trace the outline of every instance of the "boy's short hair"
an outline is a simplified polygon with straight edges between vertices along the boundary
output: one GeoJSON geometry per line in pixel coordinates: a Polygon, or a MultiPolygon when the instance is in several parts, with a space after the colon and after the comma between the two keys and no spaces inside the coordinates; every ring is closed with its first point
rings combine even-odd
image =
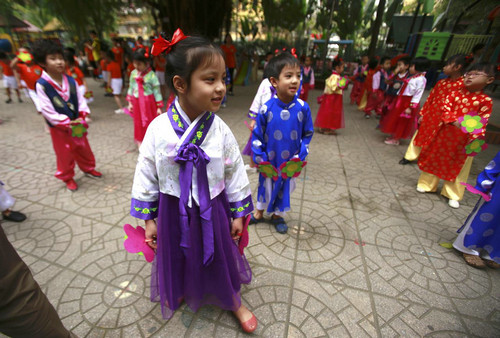
{"type": "Polygon", "coordinates": [[[423,57],[417,57],[411,61],[411,65],[413,65],[417,71],[422,72],[428,70],[430,66],[430,62],[427,58],[423,57]]]}
{"type": "Polygon", "coordinates": [[[107,51],[106,52],[106,56],[113,61],[117,61],[115,59],[115,53],[114,55],[113,51],[109,50],[107,51]]]}
{"type": "Polygon", "coordinates": [[[385,55],[386,56],[382,56],[380,60],[380,64],[383,65],[384,62],[385,64],[385,61],[389,60],[390,62],[391,58],[389,56],[385,55]]]}
{"type": "Polygon", "coordinates": [[[39,64],[45,64],[47,55],[57,54],[64,55],[62,46],[56,42],[52,40],[48,39],[41,39],[34,42],[33,49],[32,53],[35,61],[39,64]]]}
{"type": "Polygon", "coordinates": [[[288,52],[284,52],[272,58],[269,62],[266,67],[266,73],[269,77],[273,77],[278,79],[281,72],[285,66],[296,66],[300,67],[299,61],[293,55],[288,52]]]}
{"type": "Polygon", "coordinates": [[[467,69],[468,72],[473,71],[478,71],[486,73],[489,77],[494,77],[496,72],[495,67],[492,63],[486,62],[481,62],[473,64],[472,64],[468,70],[467,69]]]}
{"type": "Polygon", "coordinates": [[[376,68],[377,67],[379,63],[377,59],[375,58],[371,58],[368,63],[368,68],[372,70],[376,68]]]}
{"type": "Polygon", "coordinates": [[[5,52],[1,51],[0,52],[0,59],[6,59],[7,58],[7,54],[5,52]]]}

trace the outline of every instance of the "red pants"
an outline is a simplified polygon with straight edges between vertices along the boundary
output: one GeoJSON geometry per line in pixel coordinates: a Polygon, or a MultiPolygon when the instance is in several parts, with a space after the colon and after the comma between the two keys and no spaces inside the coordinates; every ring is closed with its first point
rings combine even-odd
{"type": "Polygon", "coordinates": [[[383,91],[379,90],[374,91],[376,92],[368,93],[368,99],[367,104],[364,110],[366,114],[371,115],[372,109],[376,114],[380,116],[382,115],[382,104],[383,106],[385,96],[383,91]]]}
{"type": "Polygon", "coordinates": [[[68,181],[74,177],[75,160],[82,172],[88,172],[95,169],[95,159],[86,136],[79,138],[71,136],[71,130],[66,131],[54,127],[50,129],[54,150],[56,155],[57,169],[55,176],[57,178],[64,181],[68,181]]]}

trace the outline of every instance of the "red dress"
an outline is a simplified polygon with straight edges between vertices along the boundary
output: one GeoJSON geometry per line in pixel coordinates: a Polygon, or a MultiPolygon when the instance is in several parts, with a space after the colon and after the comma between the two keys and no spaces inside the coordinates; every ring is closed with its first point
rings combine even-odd
{"type": "Polygon", "coordinates": [[[425,88],[425,73],[418,73],[404,80],[405,82],[400,90],[393,107],[381,123],[381,131],[387,134],[391,134],[394,139],[409,139],[414,133],[417,126],[417,117],[419,109],[419,105],[418,102],[425,88]],[[411,108],[411,112],[407,115],[404,111],[408,108],[411,108]]]}
{"type": "Polygon", "coordinates": [[[343,90],[347,85],[346,80],[341,85],[340,81],[343,79],[335,70],[330,77],[326,80],[323,98],[314,125],[316,127],[335,130],[336,129],[344,128],[344,115],[342,97],[343,90]]]}
{"type": "Polygon", "coordinates": [[[463,86],[463,77],[453,80],[449,78],[443,79],[437,82],[437,83],[430,93],[430,94],[419,113],[422,117],[420,125],[418,129],[418,133],[414,140],[414,144],[420,147],[424,146],[430,143],[442,124],[442,106],[449,94],[462,88],[463,86]]]}
{"type": "Polygon", "coordinates": [[[491,114],[492,108],[492,99],[482,92],[470,92],[465,87],[458,91],[452,92],[447,98],[442,109],[442,123],[435,136],[429,144],[423,147],[418,162],[419,168],[423,171],[434,175],[442,179],[449,181],[454,181],[460,172],[466,160],[467,156],[464,151],[465,146],[471,141],[485,135],[487,121],[491,114]],[[465,133],[459,128],[451,124],[461,116],[472,113],[477,111],[477,114],[486,120],[486,122],[478,134],[465,133]]]}

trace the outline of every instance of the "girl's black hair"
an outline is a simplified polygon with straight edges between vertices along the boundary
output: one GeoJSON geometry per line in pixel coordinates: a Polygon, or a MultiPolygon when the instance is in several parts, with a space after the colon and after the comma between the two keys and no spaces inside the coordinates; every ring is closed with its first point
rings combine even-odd
{"type": "Polygon", "coordinates": [[[371,58],[368,63],[368,68],[372,70],[376,68],[377,67],[379,63],[377,59],[375,58],[371,58]]]}
{"type": "Polygon", "coordinates": [[[417,57],[411,61],[411,65],[413,65],[415,66],[415,70],[419,72],[427,71],[428,70],[430,66],[430,62],[427,58],[423,57],[417,57]]]}
{"type": "Polygon", "coordinates": [[[62,46],[56,42],[52,40],[48,39],[41,39],[34,42],[32,52],[35,62],[39,64],[45,64],[47,55],[57,54],[64,55],[62,46]]]}
{"type": "Polygon", "coordinates": [[[399,58],[397,62],[403,62],[403,64],[408,65],[410,65],[411,61],[411,58],[407,56],[399,58]]]}
{"type": "Polygon", "coordinates": [[[491,63],[487,62],[481,62],[473,64],[472,64],[468,70],[466,71],[470,72],[473,71],[477,71],[486,73],[489,77],[494,77],[496,72],[495,67],[496,66],[491,63]]]}
{"type": "Polygon", "coordinates": [[[337,56],[333,59],[332,64],[332,69],[334,69],[339,66],[343,63],[343,59],[338,56],[337,56]]]}
{"type": "Polygon", "coordinates": [[[472,60],[472,58],[468,58],[466,55],[462,54],[455,54],[447,59],[446,64],[446,65],[450,65],[454,64],[455,65],[462,65],[461,70],[460,68],[461,73],[464,73],[466,68],[468,67],[472,60]]]}
{"type": "Polygon", "coordinates": [[[193,72],[201,66],[208,64],[218,57],[224,58],[224,54],[220,48],[205,38],[198,36],[190,36],[175,44],[166,56],[166,66],[165,70],[166,82],[170,89],[177,93],[174,87],[173,80],[174,76],[180,76],[186,83],[189,89],[191,82],[191,76],[193,72]]]}
{"type": "MultiPolygon", "coordinates": [[[[146,50],[142,48],[135,50],[132,57],[133,62],[134,61],[138,61],[146,63],[150,62],[149,61],[149,54],[146,54],[146,50]]],[[[114,55],[113,58],[114,60],[114,55]]]]}
{"type": "Polygon", "coordinates": [[[6,59],[7,58],[7,54],[5,52],[1,51],[0,52],[0,59],[6,59]]]}
{"type": "Polygon", "coordinates": [[[266,70],[269,76],[278,79],[281,72],[285,66],[296,66],[300,67],[299,61],[293,55],[288,52],[284,52],[272,58],[266,66],[266,70]]]}

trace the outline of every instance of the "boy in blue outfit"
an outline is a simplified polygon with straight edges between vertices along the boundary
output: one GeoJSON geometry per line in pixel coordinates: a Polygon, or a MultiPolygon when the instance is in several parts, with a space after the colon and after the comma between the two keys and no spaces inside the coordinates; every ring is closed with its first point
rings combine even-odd
{"type": "Polygon", "coordinates": [[[268,101],[260,107],[252,137],[252,147],[254,162],[258,164],[259,176],[259,181],[256,212],[252,216],[252,223],[260,222],[263,218],[264,210],[272,214],[271,222],[279,233],[286,233],[288,228],[283,217],[290,208],[290,196],[295,187],[295,180],[306,163],[305,159],[309,151],[309,145],[314,132],[310,109],[307,103],[297,97],[297,92],[300,86],[301,71],[299,61],[289,53],[283,53],[271,59],[266,69],[269,73],[269,79],[277,93],[268,101]]]}

